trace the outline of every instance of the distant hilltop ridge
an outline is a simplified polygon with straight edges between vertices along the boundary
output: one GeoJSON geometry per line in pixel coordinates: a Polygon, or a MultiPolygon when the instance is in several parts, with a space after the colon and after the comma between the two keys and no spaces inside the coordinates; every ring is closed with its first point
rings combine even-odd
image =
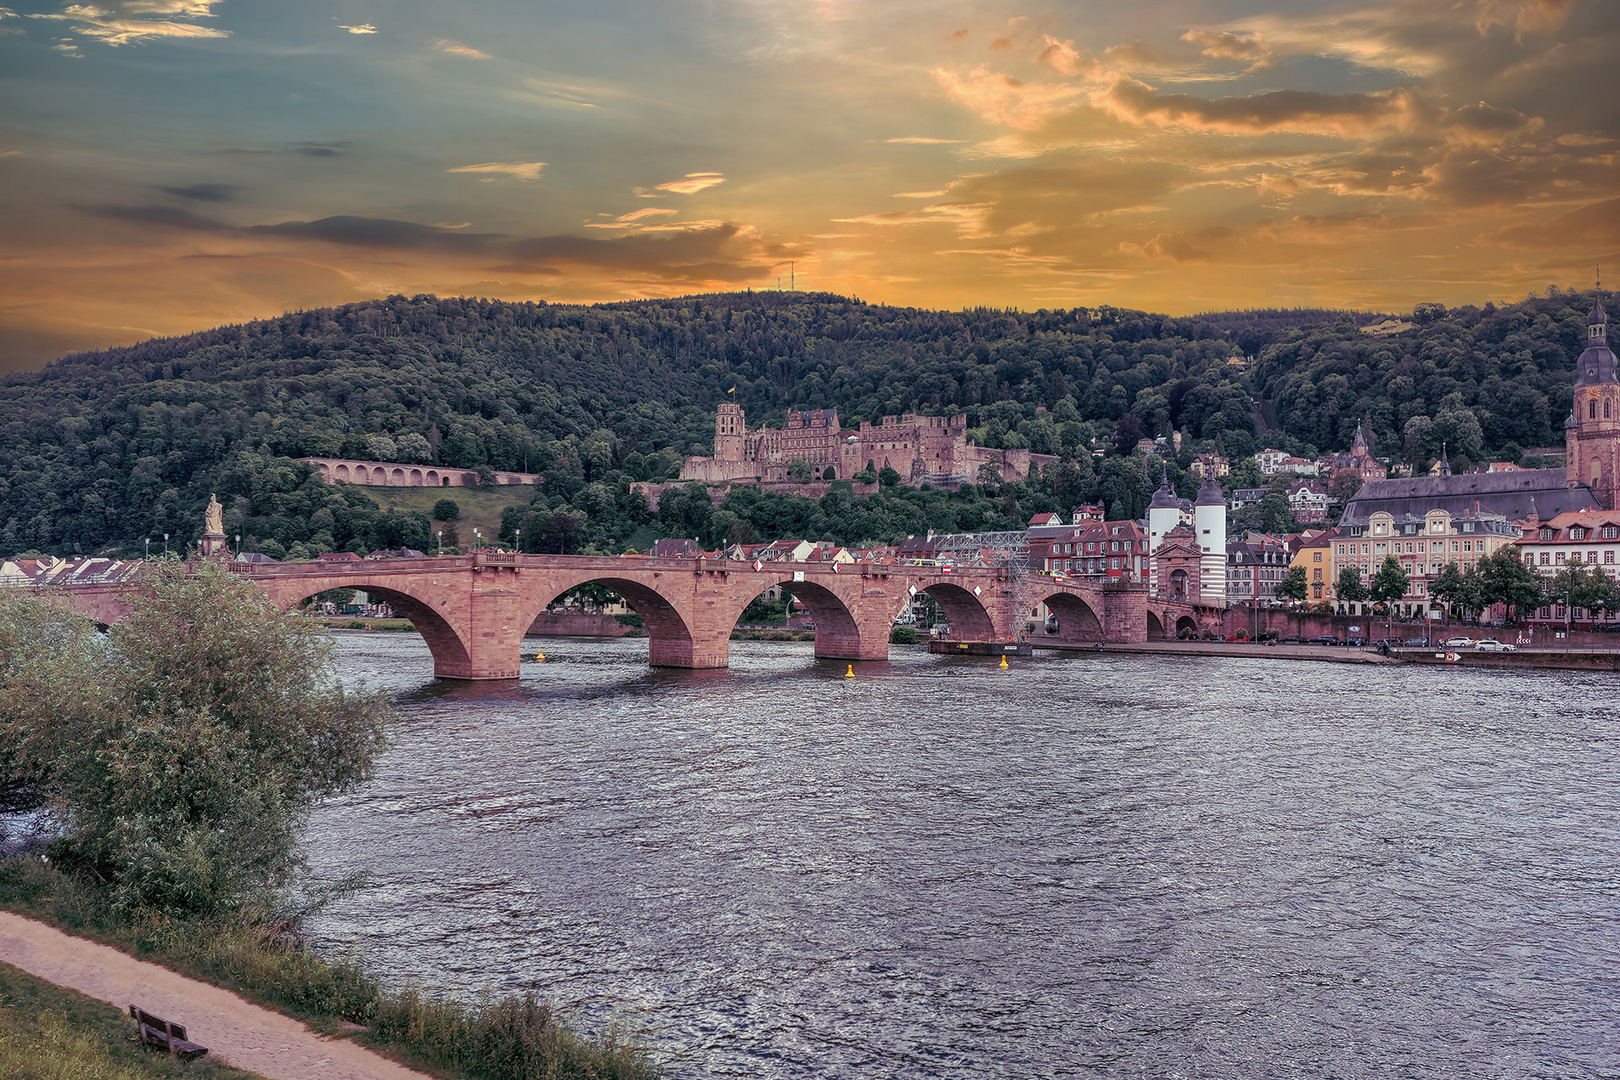
{"type": "MultiPolygon", "coordinates": [[[[1229,312],[1182,318],[1105,307],[1027,312],[984,308],[948,311],[885,306],[819,293],[729,293],[589,306],[396,296],[65,357],[41,371],[9,375],[0,390],[0,551],[140,550],[146,539],[190,542],[209,492],[220,493],[228,534],[273,532],[283,546],[348,535],[349,513],[293,494],[310,477],[297,458],[418,464],[442,471],[540,474],[554,503],[675,479],[687,458],[714,457],[718,405],[734,402],[752,422],[836,409],[839,431],[858,436],[887,417],[945,418],[976,451],[1058,457],[1065,487],[1026,497],[1140,506],[1153,486],[1119,467],[1142,437],[1180,432],[1188,452],[1214,451],[1237,462],[1268,446],[1305,459],[1348,449],[1359,421],[1390,461],[1425,470],[1446,448],[1457,471],[1484,460],[1520,460],[1525,448],[1562,446],[1594,292],[1554,291],[1509,304],[1447,309],[1419,304],[1401,334],[1362,334],[1363,316],[1339,312],[1229,312]]],[[[907,446],[887,458],[904,480],[918,459],[907,446]]],[[[882,456],[862,452],[856,470],[884,468],[882,456]]],[[[977,477],[978,466],[953,463],[950,473],[977,477]]]]}

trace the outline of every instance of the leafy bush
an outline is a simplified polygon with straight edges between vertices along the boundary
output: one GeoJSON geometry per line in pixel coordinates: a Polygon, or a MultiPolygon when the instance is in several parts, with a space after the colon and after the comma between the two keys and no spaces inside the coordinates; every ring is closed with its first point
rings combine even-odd
{"type": "Polygon", "coordinates": [[[892,626],[889,639],[891,644],[914,645],[918,640],[917,632],[913,626],[892,626]]]}

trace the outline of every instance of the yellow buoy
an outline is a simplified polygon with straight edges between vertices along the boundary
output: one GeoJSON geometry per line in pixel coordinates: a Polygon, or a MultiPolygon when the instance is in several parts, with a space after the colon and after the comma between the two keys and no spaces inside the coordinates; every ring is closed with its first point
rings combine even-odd
{"type": "Polygon", "coordinates": [[[1006,656],[1002,655],[999,665],[1000,669],[1007,670],[1009,667],[1006,656]]]}
{"type": "Polygon", "coordinates": [[[849,664],[844,678],[853,679],[855,676],[852,664],[849,664]]]}
{"type": "Polygon", "coordinates": [[[545,658],[542,650],[537,650],[535,657],[536,662],[544,662],[545,658]]]}

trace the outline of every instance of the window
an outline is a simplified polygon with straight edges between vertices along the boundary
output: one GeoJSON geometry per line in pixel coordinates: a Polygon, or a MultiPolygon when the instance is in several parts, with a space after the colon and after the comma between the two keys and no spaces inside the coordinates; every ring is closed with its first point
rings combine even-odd
{"type": "Polygon", "coordinates": [[[1587,562],[1590,564],[1596,564],[1598,560],[1598,553],[1595,551],[1589,551],[1587,554],[1587,562]]]}
{"type": "Polygon", "coordinates": [[[1423,542],[1419,542],[1416,549],[1418,553],[1423,553],[1426,551],[1426,547],[1423,542]]]}
{"type": "Polygon", "coordinates": [[[1556,552],[1556,565],[1564,565],[1566,562],[1566,553],[1562,551],[1556,552]]]}
{"type": "Polygon", "coordinates": [[[1603,415],[1604,419],[1610,419],[1610,402],[1606,397],[1603,403],[1603,415]]]}
{"type": "Polygon", "coordinates": [[[1383,543],[1374,544],[1374,550],[1376,554],[1385,554],[1387,551],[1387,545],[1383,543]]]}
{"type": "Polygon", "coordinates": [[[1543,551],[1540,554],[1539,564],[1545,566],[1550,564],[1550,553],[1543,551]]]}
{"type": "Polygon", "coordinates": [[[1615,539],[1620,536],[1620,526],[1610,525],[1606,525],[1601,528],[1600,533],[1601,538],[1606,539],[1615,539]]]}
{"type": "Polygon", "coordinates": [[[1322,571],[1319,567],[1313,570],[1313,580],[1318,581],[1322,580],[1322,571]]]}
{"type": "Polygon", "coordinates": [[[1604,551],[1604,563],[1611,565],[1615,563],[1615,554],[1614,550],[1604,551]]]}
{"type": "Polygon", "coordinates": [[[1589,400],[1589,419],[1596,419],[1596,400],[1589,400]]]}
{"type": "Polygon", "coordinates": [[[1321,551],[1314,551],[1313,554],[1313,561],[1318,563],[1322,561],[1322,555],[1321,551]]]}
{"type": "Polygon", "coordinates": [[[1552,540],[1554,537],[1554,530],[1549,527],[1542,527],[1538,533],[1538,538],[1543,541],[1552,540]]]}
{"type": "Polygon", "coordinates": [[[1450,543],[1450,548],[1453,553],[1459,551],[1459,541],[1453,539],[1450,543]]]}
{"type": "Polygon", "coordinates": [[[1587,530],[1579,526],[1575,526],[1570,529],[1570,539],[1578,541],[1585,539],[1587,530]]]}

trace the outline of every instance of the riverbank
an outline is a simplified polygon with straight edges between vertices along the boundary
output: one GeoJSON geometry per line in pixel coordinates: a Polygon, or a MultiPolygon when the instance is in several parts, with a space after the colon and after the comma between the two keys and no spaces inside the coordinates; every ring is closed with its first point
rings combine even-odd
{"type": "Polygon", "coordinates": [[[1383,664],[1398,663],[1399,659],[1384,656],[1375,651],[1348,647],[1305,645],[1268,645],[1244,643],[1180,641],[1151,642],[1127,644],[1105,643],[1100,647],[1096,644],[1069,644],[1046,641],[1031,642],[1035,650],[1074,654],[1107,653],[1180,656],[1244,657],[1360,664],[1383,664]]]}

